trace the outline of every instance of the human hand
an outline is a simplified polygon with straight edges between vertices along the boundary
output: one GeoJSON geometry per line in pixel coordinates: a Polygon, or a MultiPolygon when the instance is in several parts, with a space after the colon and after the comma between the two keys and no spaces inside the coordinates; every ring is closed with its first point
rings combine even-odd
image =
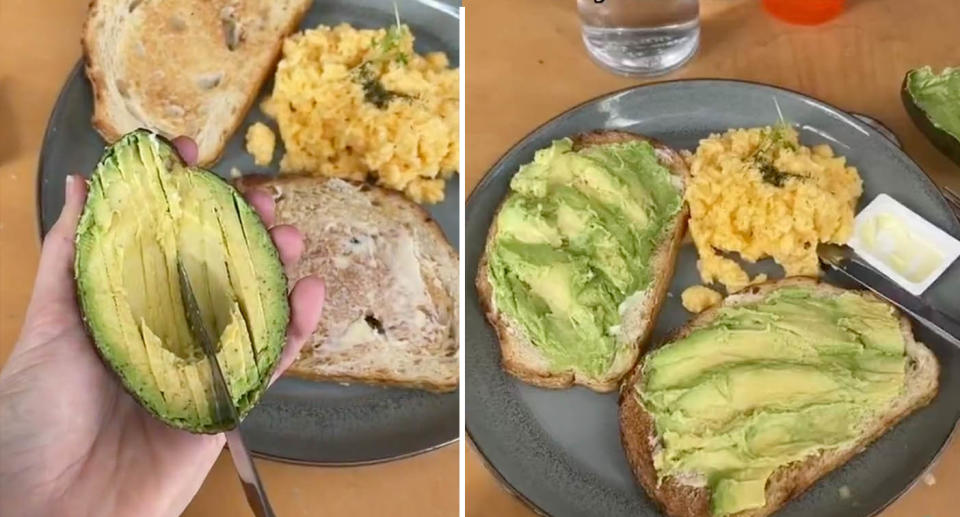
{"type": "MultiPolygon", "coordinates": [[[[77,304],[73,267],[75,229],[86,198],[86,184],[78,175],[66,178],[65,203],[59,219],[44,240],[34,288],[21,333],[13,351],[0,374],[0,516],[66,515],[169,516],[179,515],[194,496],[224,446],[223,435],[200,435],[174,429],[155,419],[131,397],[100,359],[83,326],[77,304]]],[[[299,279],[290,293],[291,318],[285,346],[273,380],[295,360],[301,347],[319,323],[325,284],[316,276],[299,279]]],[[[255,191],[245,195],[268,228],[287,271],[298,261],[303,250],[302,236],[292,225],[274,225],[274,202],[267,193],[255,191]]],[[[182,137],[173,141],[186,163],[196,162],[196,144],[182,137]]]]}

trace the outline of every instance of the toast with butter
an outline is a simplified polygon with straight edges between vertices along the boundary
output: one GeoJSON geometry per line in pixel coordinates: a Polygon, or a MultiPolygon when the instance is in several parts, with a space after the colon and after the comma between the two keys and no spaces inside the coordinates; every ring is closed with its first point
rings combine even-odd
{"type": "Polygon", "coordinates": [[[354,183],[339,179],[289,175],[272,178],[247,176],[236,181],[241,192],[256,187],[274,194],[276,224],[293,224],[304,236],[305,248],[301,259],[289,276],[292,280],[313,274],[325,279],[327,289],[322,318],[318,328],[287,373],[316,380],[367,383],[416,388],[439,392],[453,391],[459,383],[459,259],[440,228],[423,208],[397,193],[371,185],[354,183]]]}

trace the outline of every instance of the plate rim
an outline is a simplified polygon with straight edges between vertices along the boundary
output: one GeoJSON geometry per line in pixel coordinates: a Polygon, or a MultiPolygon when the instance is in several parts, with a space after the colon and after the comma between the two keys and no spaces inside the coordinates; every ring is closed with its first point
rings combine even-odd
{"type": "MultiPolygon", "coordinates": [[[[544,128],[583,107],[620,95],[650,87],[687,83],[718,83],[753,87],[757,86],[785,92],[811,101],[849,119],[860,129],[877,134],[885,144],[901,154],[920,171],[929,183],[935,187],[937,199],[941,204],[940,209],[946,211],[960,226],[960,217],[950,209],[940,187],[912,156],[888,137],[854,115],[863,113],[845,110],[818,98],[792,89],[772,84],[749,80],[713,77],[698,77],[656,80],[637,85],[633,85],[606,92],[575,104],[536,126],[519,138],[489,166],[484,174],[466,197],[463,208],[465,220],[474,193],[489,186],[494,182],[493,174],[521,144],[544,128]]],[[[501,488],[539,515],[546,516],[552,515],[515,487],[494,464],[477,441],[470,429],[468,412],[464,410],[464,436],[480,457],[483,466],[501,488]]],[[[952,429],[922,472],[916,476],[899,491],[891,496],[887,501],[863,517],[875,517],[917,485],[930,468],[938,463],[948,446],[955,441],[960,433],[960,417],[952,429]]],[[[886,127],[883,121],[870,115],[866,115],[886,127]]],[[[474,279],[477,272],[468,272],[474,279]]],[[[890,130],[899,141],[900,136],[890,130]]],[[[655,510],[660,511],[660,507],[654,506],[655,510]]]]}
{"type": "MultiPolygon", "coordinates": [[[[498,486],[538,515],[549,517],[554,517],[548,512],[510,483],[484,452],[465,425],[464,436],[479,456],[483,467],[494,479],[498,486]]],[[[913,479],[901,490],[874,511],[863,517],[874,517],[880,514],[918,484],[929,471],[931,467],[935,466],[942,458],[948,446],[958,440],[960,426],[955,422],[954,427],[924,470],[913,479]]],[[[660,506],[654,506],[653,509],[662,513],[660,506]]],[[[798,495],[802,495],[808,491],[805,490],[798,495]]],[[[814,483],[819,482],[819,477],[814,483]]],[[[785,504],[791,503],[792,499],[785,504]]]]}
{"type": "MultiPolygon", "coordinates": [[[[82,56],[73,66],[61,86],[49,115],[38,152],[38,158],[34,186],[35,223],[36,233],[41,244],[45,241],[46,233],[43,227],[43,221],[42,180],[44,165],[48,158],[44,150],[50,145],[53,129],[53,122],[61,113],[65,104],[64,99],[70,85],[78,75],[80,75],[85,66],[85,60],[82,56]]],[[[91,119],[91,128],[102,138],[97,130],[93,127],[91,119]]]]}
{"type": "Polygon", "coordinates": [[[250,450],[251,456],[280,463],[287,464],[305,466],[328,467],[336,468],[375,465],[410,458],[442,449],[455,444],[460,440],[460,435],[449,440],[416,450],[410,451],[396,455],[364,460],[352,461],[326,461],[304,460],[250,450]]]}
{"type": "MultiPolygon", "coordinates": [[[[522,142],[552,123],[574,111],[587,105],[633,91],[651,87],[688,83],[726,83],[734,85],[757,86],[781,91],[810,100],[850,119],[858,129],[871,131],[880,135],[886,144],[906,157],[936,189],[938,201],[942,203],[941,208],[945,208],[960,225],[960,216],[953,213],[937,183],[933,179],[906,151],[877,130],[853,115],[860,114],[872,118],[889,129],[886,123],[880,119],[866,113],[849,111],[815,97],[790,88],[752,80],[712,77],[698,77],[696,78],[684,78],[656,80],[637,85],[628,86],[610,91],[579,102],[536,126],[522,136],[492,163],[464,200],[464,210],[465,212],[474,192],[487,186],[492,180],[492,173],[522,142]]],[[[899,139],[899,135],[890,130],[899,139]]]]}

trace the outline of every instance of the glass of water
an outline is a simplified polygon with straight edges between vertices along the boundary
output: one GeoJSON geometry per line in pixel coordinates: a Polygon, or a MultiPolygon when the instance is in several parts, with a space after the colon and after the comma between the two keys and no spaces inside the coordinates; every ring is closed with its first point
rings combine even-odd
{"type": "Polygon", "coordinates": [[[680,67],[695,54],[699,41],[699,0],[577,0],[582,29],[582,39],[591,58],[602,66],[616,73],[624,75],[649,76],[663,74],[680,67]]]}

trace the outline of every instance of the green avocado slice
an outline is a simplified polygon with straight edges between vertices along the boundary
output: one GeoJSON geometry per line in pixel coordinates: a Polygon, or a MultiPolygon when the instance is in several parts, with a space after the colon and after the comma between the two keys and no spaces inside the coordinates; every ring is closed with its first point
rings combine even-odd
{"type": "Polygon", "coordinates": [[[903,103],[914,122],[939,150],[960,165],[960,68],[945,67],[939,75],[928,66],[909,71],[906,75],[902,87],[901,95],[903,103]]]}
{"type": "Polygon", "coordinates": [[[194,432],[211,433],[222,432],[227,424],[214,421],[211,366],[189,330],[181,300],[176,264],[178,257],[184,264],[209,333],[216,340],[217,358],[241,419],[254,406],[266,388],[283,346],[289,315],[285,275],[275,246],[257,215],[234,188],[209,171],[185,166],[167,140],[146,130],[136,130],[106,149],[90,180],[89,194],[77,229],[75,269],[78,296],[85,323],[104,362],[116,373],[127,390],[149,411],[169,425],[194,432]]]}

